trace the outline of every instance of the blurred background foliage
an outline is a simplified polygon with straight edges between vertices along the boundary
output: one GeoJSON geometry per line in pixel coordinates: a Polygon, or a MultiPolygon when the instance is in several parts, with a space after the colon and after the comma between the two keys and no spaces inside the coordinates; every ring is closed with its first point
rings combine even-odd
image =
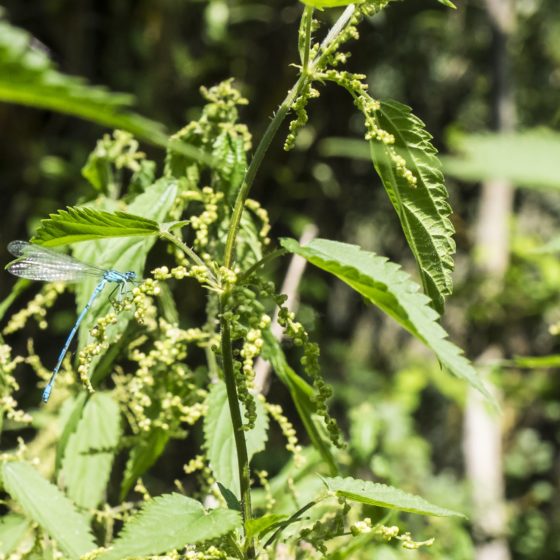
{"type": "MultiPolygon", "coordinates": [[[[483,0],[459,1],[456,12],[429,0],[396,2],[361,27],[361,41],[353,45],[350,69],[366,73],[374,98],[394,98],[413,107],[444,154],[457,236],[455,290],[442,321],[473,361],[490,345],[499,345],[503,359],[486,367],[503,394],[503,443],[508,545],[514,559],[552,559],[560,556],[559,430],[560,400],[558,324],[560,320],[558,243],[560,210],[560,7],[557,0],[516,0],[517,21],[508,46],[519,129],[529,131],[497,138],[486,134],[495,128],[492,106],[495,35],[483,0]],[[503,281],[496,285],[477,270],[474,246],[480,180],[506,175],[517,186],[510,221],[510,255],[503,281]],[[547,357],[525,361],[518,356],[547,357]]],[[[297,23],[302,7],[294,0],[163,0],[159,1],[15,0],[2,2],[5,21],[34,35],[34,48],[50,58],[60,71],[135,97],[135,111],[173,131],[198,115],[203,102],[198,88],[231,77],[251,103],[241,113],[257,141],[296,74],[289,64],[297,61],[297,23]]],[[[449,376],[400,329],[364,304],[356,294],[316,270],[307,270],[302,284],[299,316],[323,348],[322,365],[335,390],[332,406],[350,440],[346,461],[354,475],[384,481],[457,510],[469,510],[469,489],[465,481],[461,434],[466,387],[449,376]]],[[[368,160],[346,142],[362,137],[363,123],[345,92],[328,88],[310,108],[310,123],[300,134],[295,151],[285,154],[279,137],[264,164],[252,195],[270,211],[274,235],[298,235],[306,221],[315,223],[323,237],[356,243],[396,261],[415,274],[414,264],[388,200],[368,160]]],[[[39,219],[66,205],[84,202],[94,194],[79,173],[104,128],[64,114],[2,103],[0,109],[1,256],[6,263],[8,240],[30,237],[39,219]]],[[[411,516],[407,527],[417,539],[437,536],[432,549],[401,552],[389,545],[376,549],[376,558],[472,558],[479,535],[468,525],[447,520],[424,527],[425,520],[411,516]]],[[[47,333],[31,327],[13,345],[23,349],[29,336],[46,363],[51,362],[74,316],[69,295],[50,315],[47,333]]],[[[155,492],[169,490],[191,452],[175,441],[144,482],[155,492]]],[[[21,367],[23,408],[36,406],[38,399],[34,378],[21,367]]],[[[257,457],[258,466],[275,475],[284,453],[281,446],[257,457]]],[[[287,392],[276,381],[271,390],[289,413],[291,409],[287,392]]],[[[180,311],[200,312],[200,301],[187,295],[180,311]]],[[[150,158],[161,161],[162,150],[145,143],[150,158]]],[[[8,294],[13,281],[6,274],[0,288],[2,298],[8,294]]],[[[2,448],[13,446],[9,433],[2,442],[2,448]]],[[[275,271],[278,284],[285,269],[275,271]]]]}

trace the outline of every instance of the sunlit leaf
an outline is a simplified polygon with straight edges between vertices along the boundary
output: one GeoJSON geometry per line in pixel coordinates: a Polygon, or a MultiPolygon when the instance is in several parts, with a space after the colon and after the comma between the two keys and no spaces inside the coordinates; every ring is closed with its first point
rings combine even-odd
{"type": "MultiPolygon", "coordinates": [[[[224,382],[218,382],[211,388],[207,398],[208,412],[204,420],[204,426],[205,444],[210,465],[216,479],[226,488],[231,491],[239,498],[240,492],[237,453],[226,390],[224,382]]],[[[251,430],[244,432],[247,444],[247,452],[250,460],[253,455],[264,449],[267,439],[268,417],[261,402],[256,398],[257,416],[255,427],[251,430]]]]}
{"type": "Polygon", "coordinates": [[[241,526],[241,518],[238,512],[226,509],[216,509],[206,512],[200,503],[190,498],[175,493],[157,497],[145,505],[140,513],[128,521],[109,551],[97,557],[101,560],[118,560],[131,557],[144,557],[160,554],[192,544],[219,537],[241,526]]]}
{"type": "Polygon", "coordinates": [[[151,236],[159,234],[159,224],[153,220],[122,212],[107,212],[87,207],[69,207],[65,210],[60,210],[55,214],[51,214],[49,218],[43,220],[32,241],[45,246],[57,246],[95,239],[118,237],[151,236]]]}
{"type": "Polygon", "coordinates": [[[356,479],[349,477],[343,478],[339,477],[333,478],[325,477],[323,479],[329,490],[333,492],[338,496],[365,504],[375,506],[424,515],[448,517],[453,516],[465,517],[463,514],[431,504],[420,496],[409,494],[399,489],[382,484],[356,479]]]}
{"type": "Polygon", "coordinates": [[[18,462],[7,462],[2,465],[2,471],[4,487],[10,496],[19,503],[26,515],[41,527],[54,539],[69,558],[78,560],[81,556],[96,548],[90,529],[84,518],[76,509],[73,503],[52,484],[45,479],[28,463],[18,462]]]}
{"type": "Polygon", "coordinates": [[[405,236],[417,262],[425,293],[432,299],[435,309],[441,313],[445,298],[452,290],[453,255],[455,251],[455,243],[453,239],[454,228],[450,220],[451,209],[448,202],[448,195],[436,150],[431,143],[431,138],[422,121],[413,115],[410,108],[395,101],[382,101],[377,115],[380,127],[394,137],[394,143],[386,144],[378,140],[371,140],[370,145],[373,162],[399,218],[405,236]],[[415,187],[399,172],[392,153],[405,162],[407,168],[413,175],[416,181],[415,187]]]}
{"type": "Polygon", "coordinates": [[[68,496],[79,506],[87,510],[95,508],[100,504],[105,494],[115,453],[121,432],[120,425],[120,413],[118,405],[109,394],[98,392],[89,398],[84,408],[83,413],[75,431],[69,438],[64,455],[61,472],[62,480],[68,496]]]}
{"type": "Polygon", "coordinates": [[[447,340],[447,334],[438,322],[439,316],[429,305],[429,298],[419,291],[419,287],[398,265],[372,253],[363,251],[357,246],[318,238],[302,248],[294,239],[283,239],[282,244],[288,251],[301,255],[313,264],[339,278],[395,320],[403,327],[434,351],[441,363],[458,377],[463,379],[483,394],[493,403],[493,398],[482,383],[476,371],[464,356],[459,348],[447,340]]]}

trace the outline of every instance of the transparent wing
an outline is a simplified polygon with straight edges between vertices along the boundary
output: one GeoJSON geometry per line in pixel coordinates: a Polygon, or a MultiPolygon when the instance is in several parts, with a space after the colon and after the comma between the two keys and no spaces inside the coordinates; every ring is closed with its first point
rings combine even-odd
{"type": "Polygon", "coordinates": [[[13,275],[31,280],[75,282],[88,277],[102,277],[105,271],[100,268],[84,263],[72,257],[41,246],[22,241],[13,241],[8,244],[8,251],[17,258],[5,267],[13,275]]]}

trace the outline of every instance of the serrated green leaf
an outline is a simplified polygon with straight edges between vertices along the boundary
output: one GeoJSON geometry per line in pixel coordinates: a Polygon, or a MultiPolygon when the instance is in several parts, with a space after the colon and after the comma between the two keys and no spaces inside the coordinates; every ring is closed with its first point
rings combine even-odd
{"type": "Polygon", "coordinates": [[[9,557],[10,553],[17,547],[23,539],[30,528],[30,521],[21,516],[16,514],[8,514],[0,518],[0,556],[4,558],[9,557]]]}
{"type": "Polygon", "coordinates": [[[61,476],[67,494],[77,505],[87,510],[95,508],[102,502],[106,489],[115,453],[121,433],[119,408],[117,403],[106,393],[97,392],[89,398],[84,408],[83,413],[74,433],[69,438],[62,463],[61,476]]]}
{"type": "Polygon", "coordinates": [[[131,450],[126,466],[123,480],[121,486],[121,500],[123,500],[141,475],[145,472],[153,465],[163,452],[169,440],[169,433],[159,428],[151,430],[147,437],[143,437],[131,450]]]}
{"type": "MultiPolygon", "coordinates": [[[[233,429],[227,397],[227,391],[224,383],[220,381],[211,387],[207,398],[208,412],[204,420],[204,427],[205,445],[210,466],[217,481],[232,492],[239,498],[240,492],[237,454],[233,429]]],[[[244,432],[249,460],[257,453],[263,450],[267,441],[268,417],[260,400],[256,398],[256,406],[257,416],[255,427],[251,430],[244,432]]]]}
{"type": "Polygon", "coordinates": [[[321,239],[314,240],[303,248],[293,239],[284,239],[280,242],[289,251],[300,255],[316,266],[336,276],[390,316],[413,335],[434,351],[441,363],[458,377],[465,380],[484,395],[496,406],[494,399],[484,386],[476,371],[463,355],[461,350],[447,339],[447,334],[438,322],[439,316],[429,305],[429,298],[419,291],[419,287],[398,265],[373,253],[362,251],[358,246],[321,239]]]}
{"type": "Polygon", "coordinates": [[[73,503],[53,485],[45,479],[28,463],[18,462],[7,462],[2,465],[4,488],[12,498],[18,502],[28,517],[38,524],[54,539],[69,558],[78,560],[81,556],[96,548],[90,529],[83,516],[77,512],[73,503]]]}
{"type": "Polygon", "coordinates": [[[123,212],[108,212],[86,207],[69,207],[65,210],[60,210],[55,214],[51,214],[49,218],[43,220],[32,241],[45,246],[52,247],[95,239],[118,237],[151,236],[159,234],[159,224],[153,220],[123,212]]]}
{"type": "Polygon", "coordinates": [[[461,513],[457,512],[434,505],[419,496],[407,493],[399,489],[386,485],[348,477],[344,478],[340,477],[333,478],[325,477],[323,479],[328,488],[338,496],[369,505],[424,515],[428,515],[446,517],[453,516],[466,517],[461,513]]]}
{"type": "Polygon", "coordinates": [[[125,524],[122,531],[109,551],[97,557],[101,560],[119,560],[130,557],[142,557],[160,554],[192,544],[219,537],[241,526],[241,518],[238,512],[226,509],[216,509],[206,512],[200,503],[190,498],[175,493],[161,496],[149,502],[143,507],[142,511],[125,524]]]}
{"type": "Polygon", "coordinates": [[[264,343],[263,352],[263,357],[269,361],[273,369],[281,380],[288,388],[299,416],[314,447],[319,452],[326,463],[332,476],[339,473],[338,468],[332,452],[332,444],[320,428],[322,420],[316,416],[316,406],[313,400],[313,388],[290,367],[279,343],[268,328],[263,334],[264,343]]]}
{"type": "Polygon", "coordinates": [[[404,234],[417,262],[425,293],[432,299],[435,309],[441,313],[445,298],[452,290],[453,255],[455,251],[455,244],[453,239],[454,229],[449,217],[451,213],[440,162],[436,156],[437,152],[431,143],[431,138],[422,121],[413,115],[410,108],[395,101],[383,101],[377,114],[380,128],[394,136],[394,144],[388,145],[378,140],[371,140],[370,145],[373,162],[400,220],[404,234]],[[404,159],[407,168],[416,178],[416,186],[412,186],[397,170],[394,160],[391,156],[392,150],[400,158],[404,159]]]}

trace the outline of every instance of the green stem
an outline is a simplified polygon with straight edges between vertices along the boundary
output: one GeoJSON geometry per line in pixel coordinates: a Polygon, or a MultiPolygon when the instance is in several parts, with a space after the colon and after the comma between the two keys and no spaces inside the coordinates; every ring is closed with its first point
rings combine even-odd
{"type": "MultiPolygon", "coordinates": [[[[224,316],[227,294],[222,294],[220,302],[221,351],[222,350],[223,371],[232,423],[237,454],[240,486],[240,497],[243,521],[246,522],[252,518],[252,512],[250,490],[250,475],[248,455],[237,391],[235,380],[230,329],[229,321],[224,316]]],[[[245,544],[248,558],[255,558],[253,540],[249,539],[245,544]]]]}
{"type": "MultiPolygon", "coordinates": [[[[322,43],[320,51],[307,70],[302,69],[301,75],[288,93],[270,122],[257,148],[247,171],[242,185],[236,198],[226,242],[224,257],[224,266],[231,269],[235,244],[245,203],[253,184],[256,175],[274,137],[284,119],[290,110],[293,103],[312,77],[315,69],[319,67],[329,52],[329,49],[350,21],[356,7],[351,3],[346,9],[331,29],[322,43]]],[[[308,51],[311,44],[307,44],[308,51]]]]}

